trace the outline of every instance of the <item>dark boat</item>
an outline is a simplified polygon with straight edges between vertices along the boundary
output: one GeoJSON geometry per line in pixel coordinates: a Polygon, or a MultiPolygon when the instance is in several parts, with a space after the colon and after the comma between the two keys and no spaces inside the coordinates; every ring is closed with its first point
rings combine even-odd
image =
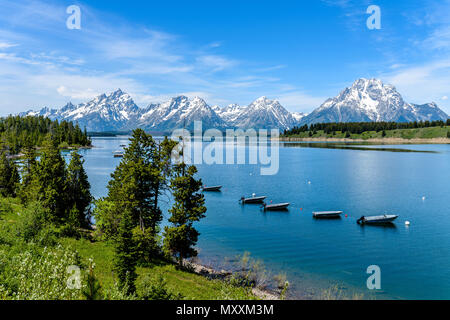
{"type": "Polygon", "coordinates": [[[280,211],[287,210],[287,207],[291,204],[289,203],[279,203],[277,204],[268,204],[270,205],[265,204],[263,205],[264,211],[280,211]]]}
{"type": "Polygon", "coordinates": [[[248,198],[242,197],[240,200],[240,201],[242,204],[246,204],[263,203],[266,198],[266,196],[259,196],[251,195],[253,196],[248,198]]]}
{"type": "Polygon", "coordinates": [[[394,220],[398,218],[398,215],[380,215],[378,216],[367,216],[369,217],[362,216],[359,220],[358,218],[357,223],[362,225],[365,224],[391,224],[394,220]]]}
{"type": "Polygon", "coordinates": [[[115,151],[117,152],[114,152],[114,158],[122,158],[124,156],[123,152],[119,151],[115,151]]]}
{"type": "Polygon", "coordinates": [[[313,212],[314,219],[315,218],[327,218],[329,219],[341,217],[339,216],[344,212],[342,211],[322,211],[320,212],[313,212]]]}
{"type": "Polygon", "coordinates": [[[213,186],[209,187],[205,186],[202,189],[203,191],[216,192],[220,191],[222,187],[223,186],[213,186]]]}

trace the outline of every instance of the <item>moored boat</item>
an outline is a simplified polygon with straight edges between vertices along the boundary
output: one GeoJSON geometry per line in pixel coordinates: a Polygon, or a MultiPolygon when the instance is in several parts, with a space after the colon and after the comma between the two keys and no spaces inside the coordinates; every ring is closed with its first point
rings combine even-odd
{"type": "Polygon", "coordinates": [[[368,217],[363,216],[359,219],[357,221],[358,224],[389,224],[393,222],[394,220],[398,218],[398,215],[388,215],[384,214],[386,215],[372,216],[366,216],[368,217]]]}
{"type": "Polygon", "coordinates": [[[240,200],[241,203],[244,204],[263,203],[264,201],[267,197],[265,196],[259,196],[251,195],[253,196],[248,198],[242,197],[240,200]]]}
{"type": "Polygon", "coordinates": [[[263,204],[263,207],[265,211],[278,211],[287,210],[287,209],[290,204],[291,203],[279,203],[277,204],[263,204]]]}
{"type": "Polygon", "coordinates": [[[123,152],[119,151],[115,151],[117,152],[114,152],[114,158],[122,158],[124,156],[123,152]]]}
{"type": "Polygon", "coordinates": [[[203,186],[202,190],[205,191],[212,191],[216,192],[221,190],[222,186],[210,186],[212,187],[203,186]]]}
{"type": "Polygon", "coordinates": [[[321,211],[317,212],[313,212],[313,216],[316,218],[336,218],[340,217],[343,212],[344,211],[321,211]]]}

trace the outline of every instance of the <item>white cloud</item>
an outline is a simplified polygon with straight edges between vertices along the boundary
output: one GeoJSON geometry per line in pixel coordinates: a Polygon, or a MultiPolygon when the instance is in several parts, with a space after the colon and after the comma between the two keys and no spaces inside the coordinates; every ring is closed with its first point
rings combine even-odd
{"type": "Polygon", "coordinates": [[[323,97],[318,97],[309,95],[303,92],[297,91],[289,92],[279,95],[278,99],[282,105],[286,107],[289,111],[294,112],[298,112],[309,113],[314,109],[319,107],[327,98],[323,97]]]}
{"type": "Polygon", "coordinates": [[[15,47],[18,45],[16,44],[9,43],[7,42],[0,42],[0,49],[6,49],[10,48],[15,47]]]}
{"type": "Polygon", "coordinates": [[[212,69],[212,71],[220,71],[234,66],[238,64],[237,61],[232,60],[221,56],[215,55],[205,55],[203,56],[197,57],[197,62],[202,66],[212,69]]]}
{"type": "MultiPolygon", "coordinates": [[[[405,67],[388,74],[383,74],[382,76],[386,81],[395,85],[397,89],[404,97],[406,101],[414,103],[424,103],[441,100],[441,97],[450,95],[450,59],[445,59],[426,63],[422,65],[405,67]]],[[[441,105],[445,112],[449,112],[450,110],[449,105],[441,105]]]]}

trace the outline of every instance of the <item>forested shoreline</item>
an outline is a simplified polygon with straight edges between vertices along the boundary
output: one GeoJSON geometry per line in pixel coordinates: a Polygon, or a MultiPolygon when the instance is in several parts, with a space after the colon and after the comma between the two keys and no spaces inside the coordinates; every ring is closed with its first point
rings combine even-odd
{"type": "Polygon", "coordinates": [[[352,139],[361,139],[365,140],[372,139],[397,138],[408,140],[409,139],[422,139],[445,138],[450,138],[450,118],[446,121],[429,121],[397,123],[398,122],[360,122],[338,123],[320,123],[295,127],[289,130],[285,130],[280,136],[282,138],[305,138],[352,139]]]}
{"type": "Polygon", "coordinates": [[[17,116],[9,116],[5,118],[0,118],[0,148],[11,155],[17,154],[27,147],[42,147],[46,139],[47,135],[51,135],[53,141],[58,147],[63,148],[84,146],[91,146],[91,141],[85,129],[83,131],[77,124],[67,121],[49,120],[51,119],[41,116],[29,116],[25,117],[17,116]]]}

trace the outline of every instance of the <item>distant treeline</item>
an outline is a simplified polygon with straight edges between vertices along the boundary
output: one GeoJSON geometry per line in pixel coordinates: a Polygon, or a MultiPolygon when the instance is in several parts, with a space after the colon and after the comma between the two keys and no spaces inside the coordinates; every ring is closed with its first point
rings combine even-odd
{"type": "Polygon", "coordinates": [[[378,132],[382,131],[402,129],[409,129],[433,127],[450,126],[450,118],[446,122],[441,120],[434,121],[406,122],[358,122],[336,123],[320,123],[308,125],[306,124],[302,126],[298,127],[297,126],[289,130],[284,131],[284,136],[289,136],[299,134],[305,132],[315,132],[322,130],[327,134],[335,132],[348,132],[352,134],[360,134],[369,131],[374,131],[378,132]]]}
{"type": "Polygon", "coordinates": [[[5,118],[0,118],[0,149],[6,149],[9,154],[18,154],[25,146],[34,146],[41,147],[47,135],[51,135],[53,141],[59,145],[74,146],[89,146],[91,143],[90,139],[85,130],[81,130],[77,123],[75,126],[72,122],[64,121],[59,122],[56,120],[53,121],[48,118],[41,116],[37,117],[31,116],[24,117],[16,116],[9,116],[5,118]]]}

